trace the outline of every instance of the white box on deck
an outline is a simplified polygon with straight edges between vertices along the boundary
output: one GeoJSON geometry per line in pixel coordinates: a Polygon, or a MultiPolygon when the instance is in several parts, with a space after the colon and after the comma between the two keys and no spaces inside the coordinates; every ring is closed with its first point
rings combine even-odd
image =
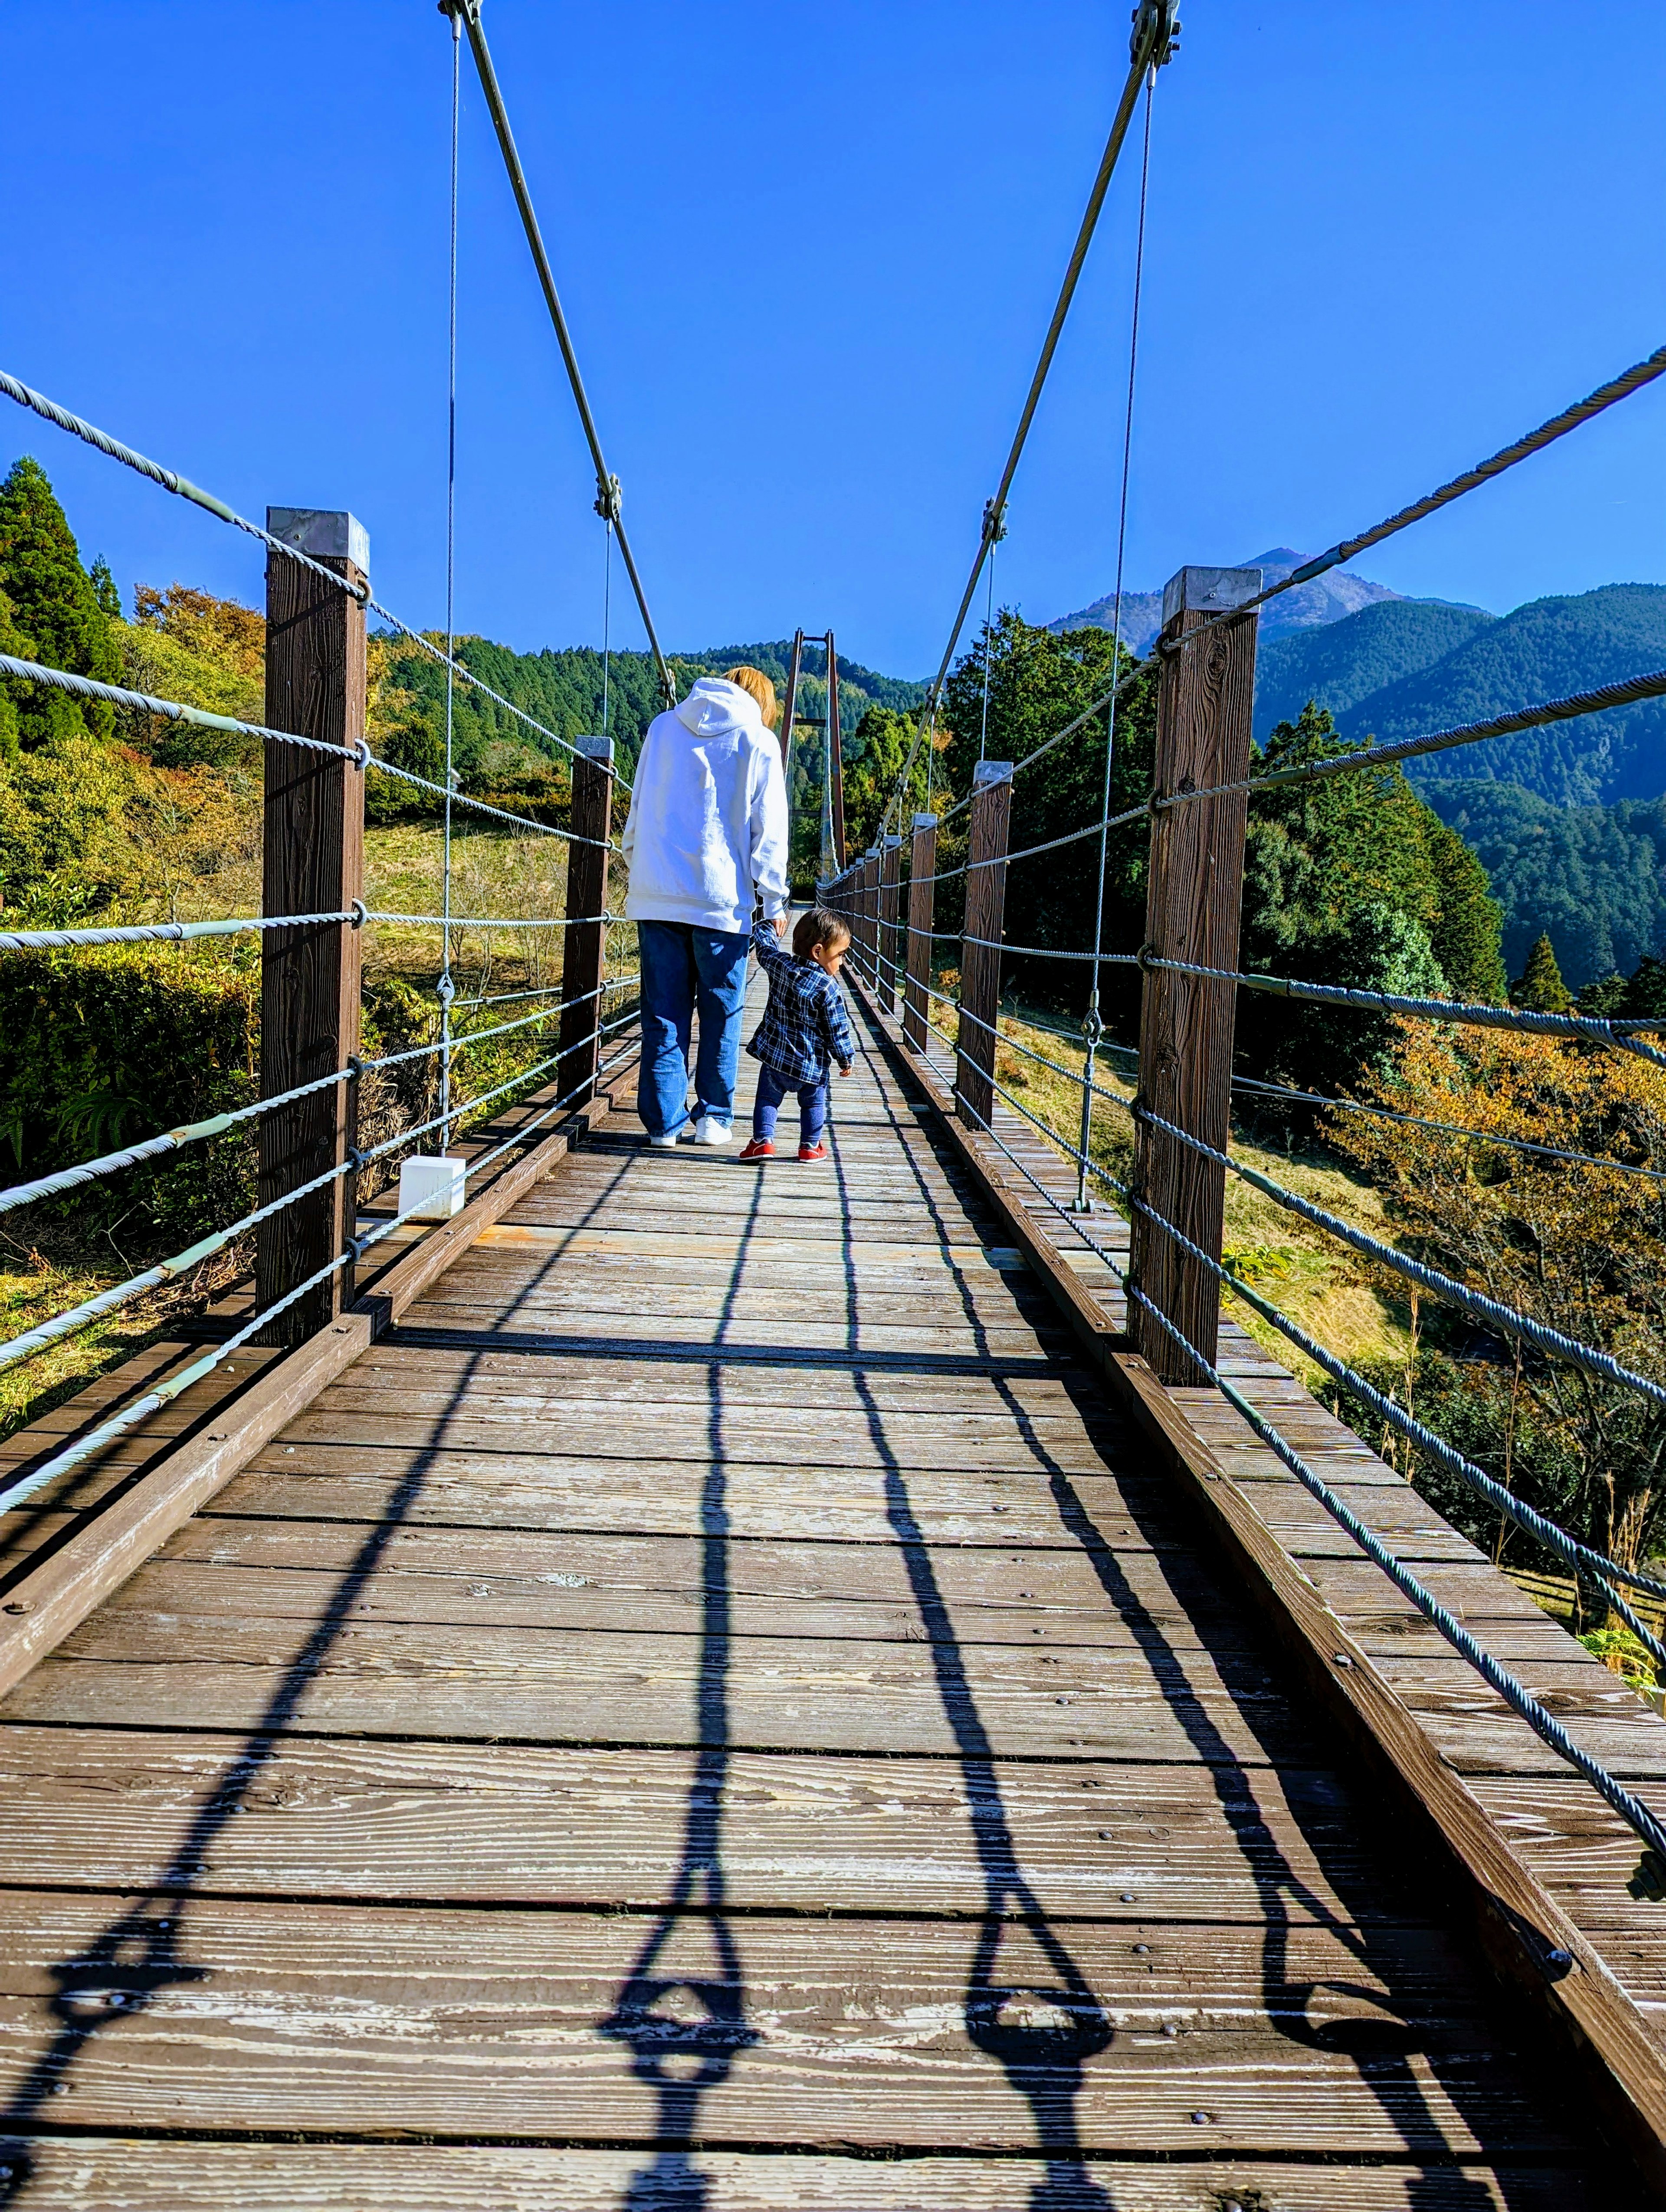
{"type": "Polygon", "coordinates": [[[447,1219],[460,1211],[465,1202],[465,1158],[447,1156],[416,1156],[401,1164],[398,1208],[398,1214],[421,1219],[447,1219]]]}

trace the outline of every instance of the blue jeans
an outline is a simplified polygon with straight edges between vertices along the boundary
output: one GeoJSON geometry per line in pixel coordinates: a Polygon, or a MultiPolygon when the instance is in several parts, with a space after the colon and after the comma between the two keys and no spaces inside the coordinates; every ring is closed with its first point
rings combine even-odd
{"type": "Polygon", "coordinates": [[[800,1145],[812,1148],[821,1136],[827,1115],[828,1085],[826,1075],[813,1083],[796,1083],[765,1063],[760,1063],[753,1116],[754,1139],[773,1139],[779,1109],[789,1091],[796,1091],[800,1113],[800,1145]]]}
{"type": "Polygon", "coordinates": [[[637,1093],[638,1113],[652,1137],[679,1130],[687,1120],[688,1054],[694,1016],[698,1011],[699,1038],[696,1073],[696,1111],[726,1125],[732,1121],[750,937],[658,921],[638,922],[643,1041],[637,1093]]]}

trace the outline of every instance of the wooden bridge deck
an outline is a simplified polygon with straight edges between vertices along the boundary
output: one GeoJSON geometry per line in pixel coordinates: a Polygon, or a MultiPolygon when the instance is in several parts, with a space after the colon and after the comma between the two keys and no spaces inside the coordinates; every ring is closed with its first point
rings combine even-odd
{"type": "MultiPolygon", "coordinates": [[[[1291,1684],[1149,1445],[1116,1418],[962,1162],[905,1093],[870,1029],[857,1076],[836,1090],[832,1164],[741,1169],[731,1153],[648,1152],[633,1115],[613,1115],[11,1692],[0,1712],[0,2032],[6,2200],[36,2207],[356,2207],[872,2212],[1270,2212],[1617,2204],[1580,2102],[1515,2035],[1521,2021],[1291,1684]]],[[[1625,1832],[1420,1631],[1300,1494],[1284,1520],[1313,1573],[1450,1725],[1588,1929],[1608,1927],[1653,2002],[1661,1960],[1627,1896],[1625,1832]]],[[[1658,1782],[1663,1727],[1527,1603],[1497,1626],[1593,1713],[1597,1748],[1658,1782]]],[[[1241,1337],[1234,1358],[1357,1483],[1383,1485],[1373,1462],[1241,1337]]],[[[1499,1583],[1461,1540],[1414,1504],[1426,1571],[1499,1583]]],[[[1201,1396],[1191,1411],[1250,1482],[1269,1473],[1201,1396]]]]}

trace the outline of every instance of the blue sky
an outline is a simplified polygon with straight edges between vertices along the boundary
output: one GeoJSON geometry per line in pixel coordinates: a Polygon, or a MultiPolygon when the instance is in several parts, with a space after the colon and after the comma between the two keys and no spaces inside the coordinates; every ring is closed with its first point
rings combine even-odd
{"type": "MultiPolygon", "coordinates": [[[[844,652],[893,673],[927,672],[941,647],[1126,66],[1128,0],[488,0],[488,30],[663,640],[684,649],[833,623],[844,652]]],[[[1311,551],[1389,511],[1666,340],[1666,10],[1655,0],[1612,0],[1583,34],[1560,0],[1184,0],[1182,52],[1159,80],[1128,562],[1131,584],[1284,543],[1311,551]]],[[[7,128],[0,144],[0,364],[258,517],[265,503],[349,505],[369,527],[377,592],[414,623],[441,617],[448,27],[427,0],[58,0],[4,18],[7,128]]],[[[524,647],[599,640],[602,545],[589,471],[494,143],[465,58],[458,622],[524,647]]],[[[1361,564],[1395,588],[1505,608],[1542,593],[1666,576],[1666,382],[1361,564]]],[[[1129,149],[1013,495],[998,596],[1043,621],[1110,588],[1136,176],[1129,149]]],[[[33,450],[55,477],[87,554],[106,552],[122,586],[180,579],[258,601],[261,560],[250,543],[6,406],[0,460],[33,450]]],[[[615,589],[616,642],[641,636],[615,589]]]]}

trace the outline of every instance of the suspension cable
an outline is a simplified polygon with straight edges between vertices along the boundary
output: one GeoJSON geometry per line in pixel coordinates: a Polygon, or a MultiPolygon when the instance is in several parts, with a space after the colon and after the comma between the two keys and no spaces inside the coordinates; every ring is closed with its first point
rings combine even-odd
{"type": "Polygon", "coordinates": [[[1002,523],[1009,494],[1077,287],[1142,84],[1151,73],[1170,60],[1178,33],[1175,0],[1139,0],[1130,45],[1130,65],[1026,398],[996,491],[985,507],[983,532],[941,659],[923,703],[921,721],[879,828],[882,836],[889,826],[892,806],[899,806],[922,735],[933,728],[947,673],[980,578],[994,542],[991,532],[1002,523]]]}
{"type": "Polygon", "coordinates": [[[446,648],[442,853],[442,907],[441,963],[435,987],[441,1022],[440,1090],[441,1127],[439,1151],[443,1157],[448,1147],[452,1063],[451,1012],[455,990],[451,972],[453,866],[453,797],[455,786],[454,749],[455,629],[454,626],[459,145],[460,131],[460,19],[454,9],[450,16],[453,33],[449,192],[447,447],[445,597],[446,648]]]}
{"type": "Polygon", "coordinates": [[[481,21],[481,0],[441,0],[446,14],[462,17],[483,89],[594,467],[599,499],[605,502],[617,532],[619,547],[655,661],[667,708],[676,705],[676,686],[660,646],[623,520],[616,477],[609,471],[507,112],[502,91],[481,21]]]}

